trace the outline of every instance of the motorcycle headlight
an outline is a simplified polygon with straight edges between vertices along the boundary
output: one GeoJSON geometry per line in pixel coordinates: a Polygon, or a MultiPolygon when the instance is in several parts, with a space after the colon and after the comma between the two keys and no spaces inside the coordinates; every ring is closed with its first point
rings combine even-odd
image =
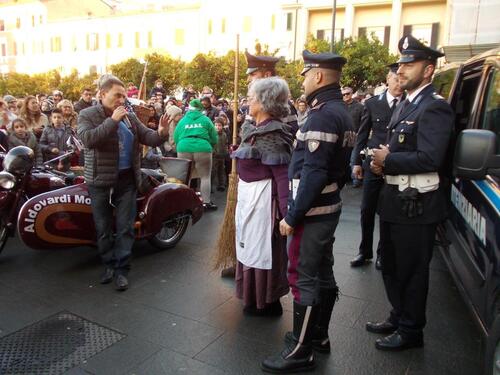
{"type": "Polygon", "coordinates": [[[12,189],[15,185],[16,179],[11,173],[5,171],[1,171],[3,172],[0,172],[0,186],[5,189],[8,190],[12,189]]]}

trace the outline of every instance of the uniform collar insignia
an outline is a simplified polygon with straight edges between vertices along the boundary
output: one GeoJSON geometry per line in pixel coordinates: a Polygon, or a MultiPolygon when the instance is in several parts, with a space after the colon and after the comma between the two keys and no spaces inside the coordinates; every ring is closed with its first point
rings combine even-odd
{"type": "Polygon", "coordinates": [[[311,103],[311,107],[317,106],[315,105],[318,103],[318,99],[316,97],[311,103]]]}

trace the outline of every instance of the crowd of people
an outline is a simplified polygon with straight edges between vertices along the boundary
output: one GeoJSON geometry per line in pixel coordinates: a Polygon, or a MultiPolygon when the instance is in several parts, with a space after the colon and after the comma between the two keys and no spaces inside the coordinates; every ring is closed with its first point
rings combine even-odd
{"type": "MultiPolygon", "coordinates": [[[[303,96],[292,102],[287,82],[276,76],[275,66],[278,59],[271,56],[255,56],[247,53],[248,95],[240,100],[236,116],[237,134],[233,134],[233,101],[218,97],[209,86],[197,93],[191,85],[184,90],[182,99],[168,97],[161,81],[156,81],[147,103],[137,102],[138,90],[133,83],[125,84],[112,75],[99,80],[97,92],[84,88],[80,100],[73,105],[58,89],[51,96],[39,95],[19,99],[7,94],[0,102],[0,143],[4,151],[21,144],[33,148],[38,162],[49,160],[67,151],[69,137],[76,137],[84,146],[85,181],[88,186],[96,228],[98,249],[105,267],[100,280],[103,285],[115,280],[116,290],[127,290],[134,233],[135,204],[141,165],[155,168],[160,157],[178,157],[192,160],[205,210],[217,209],[211,198],[211,191],[227,189],[230,157],[235,159],[238,177],[235,229],[236,260],[233,268],[237,295],[243,302],[243,313],[255,316],[280,316],[284,312],[279,299],[291,290],[293,297],[293,330],[285,335],[283,351],[262,361],[262,370],[275,373],[287,373],[314,369],[314,352],[330,353],[328,327],[339,292],[333,271],[333,245],[342,205],[340,192],[346,183],[364,187],[361,214],[362,239],[358,255],[350,264],[354,267],[362,266],[372,259],[375,212],[380,214],[380,239],[377,251],[376,267],[381,270],[388,298],[392,308],[385,321],[366,323],[367,332],[388,335],[375,341],[377,350],[397,351],[422,346],[430,263],[437,224],[444,219],[447,180],[444,171],[446,146],[450,142],[453,123],[451,109],[444,99],[435,95],[431,81],[440,52],[425,46],[412,36],[404,36],[399,43],[400,61],[388,67],[386,89],[374,97],[355,98],[353,88],[340,86],[342,69],[347,59],[333,53],[313,54],[304,50],[303,96]]],[[[70,162],[59,163],[56,168],[67,171],[70,162]]]]}

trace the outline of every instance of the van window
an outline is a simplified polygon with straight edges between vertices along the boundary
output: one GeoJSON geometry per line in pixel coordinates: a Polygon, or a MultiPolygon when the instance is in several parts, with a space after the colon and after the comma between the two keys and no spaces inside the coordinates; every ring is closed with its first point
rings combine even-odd
{"type": "Polygon", "coordinates": [[[445,71],[437,73],[432,82],[436,90],[436,93],[442,96],[446,99],[448,99],[450,91],[456,75],[458,67],[454,68],[451,68],[445,71]]]}
{"type": "Polygon", "coordinates": [[[475,98],[481,78],[481,70],[475,69],[471,73],[466,72],[463,77],[459,88],[455,108],[455,129],[457,134],[468,127],[469,122],[472,111],[475,98]]]}
{"type": "Polygon", "coordinates": [[[486,95],[485,102],[486,103],[480,123],[481,128],[484,129],[490,130],[496,133],[497,137],[497,141],[496,154],[500,154],[500,74],[498,70],[495,69],[490,72],[486,95]]]}

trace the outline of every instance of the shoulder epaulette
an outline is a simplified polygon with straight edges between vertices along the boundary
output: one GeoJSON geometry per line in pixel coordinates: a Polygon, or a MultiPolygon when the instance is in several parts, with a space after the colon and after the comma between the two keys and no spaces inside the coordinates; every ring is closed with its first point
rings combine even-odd
{"type": "Polygon", "coordinates": [[[433,93],[432,96],[434,99],[443,99],[444,101],[444,97],[436,93],[433,93]]]}

